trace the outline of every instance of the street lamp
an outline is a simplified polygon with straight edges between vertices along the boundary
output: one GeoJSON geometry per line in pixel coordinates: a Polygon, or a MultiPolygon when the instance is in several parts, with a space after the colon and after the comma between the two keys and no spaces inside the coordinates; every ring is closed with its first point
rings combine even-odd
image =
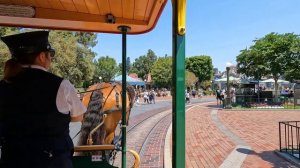
{"type": "Polygon", "coordinates": [[[99,83],[101,83],[101,81],[102,77],[100,75],[99,77],[99,83]]]}
{"type": "Polygon", "coordinates": [[[225,107],[226,109],[230,109],[232,108],[231,103],[230,89],[229,80],[229,74],[230,66],[232,65],[229,61],[227,64],[226,62],[226,67],[227,81],[227,94],[226,99],[225,103],[226,101],[225,107]]]}
{"type": "Polygon", "coordinates": [[[145,90],[147,90],[147,79],[144,79],[145,85],[145,90]]]}

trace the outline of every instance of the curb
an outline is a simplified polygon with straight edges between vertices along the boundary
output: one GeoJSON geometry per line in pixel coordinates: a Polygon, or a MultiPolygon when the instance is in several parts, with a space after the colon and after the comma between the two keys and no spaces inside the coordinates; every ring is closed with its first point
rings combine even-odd
{"type": "Polygon", "coordinates": [[[170,149],[171,143],[170,145],[172,134],[172,123],[171,123],[167,131],[167,133],[165,137],[164,148],[164,168],[170,168],[172,167],[172,163],[171,148],[170,149]]]}
{"type": "Polygon", "coordinates": [[[274,153],[281,158],[282,158],[294,164],[298,167],[300,167],[300,160],[295,158],[295,157],[292,156],[286,153],[278,151],[279,150],[275,150],[274,153]]]}

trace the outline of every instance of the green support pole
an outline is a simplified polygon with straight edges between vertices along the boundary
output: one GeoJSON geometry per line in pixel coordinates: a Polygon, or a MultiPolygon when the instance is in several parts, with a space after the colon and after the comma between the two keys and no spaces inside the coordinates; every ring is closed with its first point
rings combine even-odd
{"type": "Polygon", "coordinates": [[[172,160],[172,168],[185,168],[185,35],[179,35],[178,32],[178,0],[173,1],[173,34],[173,79],[172,112],[172,147],[173,151],[172,160]]]}
{"type": "Polygon", "coordinates": [[[125,26],[120,26],[119,29],[122,33],[122,168],[126,168],[126,129],[127,122],[126,121],[126,75],[127,77],[126,70],[126,34],[130,29],[129,27],[125,26]]]}

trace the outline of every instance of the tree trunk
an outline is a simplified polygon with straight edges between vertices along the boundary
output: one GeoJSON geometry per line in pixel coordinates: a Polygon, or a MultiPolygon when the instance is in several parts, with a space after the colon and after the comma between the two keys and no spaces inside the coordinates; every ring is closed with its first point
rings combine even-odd
{"type": "Polygon", "coordinates": [[[275,101],[278,102],[278,77],[274,77],[275,85],[275,101]]]}

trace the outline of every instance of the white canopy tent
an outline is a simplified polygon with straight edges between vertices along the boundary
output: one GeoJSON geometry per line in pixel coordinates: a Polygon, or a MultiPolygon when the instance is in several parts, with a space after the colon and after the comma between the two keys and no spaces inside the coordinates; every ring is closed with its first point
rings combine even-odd
{"type": "MultiPolygon", "coordinates": [[[[269,79],[265,80],[259,82],[261,83],[275,83],[275,80],[273,79],[269,79]]],[[[291,82],[288,81],[279,79],[277,82],[280,83],[284,83],[288,84],[291,82]]]]}

